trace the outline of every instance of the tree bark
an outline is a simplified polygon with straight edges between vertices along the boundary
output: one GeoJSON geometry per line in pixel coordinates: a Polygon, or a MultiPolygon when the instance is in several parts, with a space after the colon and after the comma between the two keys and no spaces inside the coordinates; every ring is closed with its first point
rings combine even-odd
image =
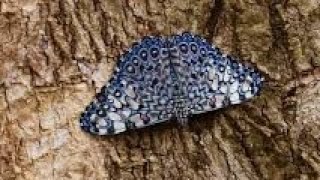
{"type": "Polygon", "coordinates": [[[320,42],[320,2],[315,0],[261,0],[257,1],[213,0],[73,0],[0,0],[0,179],[315,179],[320,178],[320,42]],[[92,136],[80,130],[78,122],[80,113],[91,100],[98,89],[109,79],[119,54],[145,35],[167,35],[180,33],[184,31],[190,31],[205,37],[225,52],[234,55],[246,63],[255,64],[266,77],[267,81],[260,96],[250,102],[194,117],[187,127],[180,127],[174,122],[167,123],[144,129],[106,137],[92,136]]]}

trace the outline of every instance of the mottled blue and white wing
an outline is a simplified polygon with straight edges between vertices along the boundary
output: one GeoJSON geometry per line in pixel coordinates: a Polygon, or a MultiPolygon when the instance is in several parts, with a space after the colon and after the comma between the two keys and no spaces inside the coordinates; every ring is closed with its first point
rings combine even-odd
{"type": "Polygon", "coordinates": [[[94,134],[104,135],[115,134],[131,129],[140,128],[171,119],[173,111],[172,88],[173,81],[170,75],[170,62],[165,39],[158,37],[145,37],[140,43],[136,43],[127,53],[121,56],[113,76],[108,83],[104,86],[81,116],[80,121],[81,126],[84,130],[94,134]]]}
{"type": "Polygon", "coordinates": [[[236,61],[231,57],[221,53],[218,49],[203,39],[190,33],[186,33],[165,38],[155,37],[146,37],[141,42],[136,44],[125,54],[120,57],[113,76],[82,114],[80,120],[81,127],[86,131],[96,134],[102,135],[115,134],[131,129],[140,128],[172,119],[173,117],[177,118],[179,122],[185,123],[189,116],[193,114],[197,114],[225,107],[234,104],[238,104],[251,98],[260,92],[263,79],[258,71],[236,61]]]}
{"type": "Polygon", "coordinates": [[[183,93],[185,101],[185,110],[190,114],[197,114],[225,107],[232,104],[238,104],[251,98],[257,94],[260,90],[263,79],[258,71],[242,64],[236,61],[231,57],[221,53],[218,48],[215,47],[201,38],[188,33],[174,36],[170,39],[171,47],[175,47],[178,51],[176,56],[180,57],[176,61],[174,68],[178,75],[180,81],[183,87],[183,93]]]}

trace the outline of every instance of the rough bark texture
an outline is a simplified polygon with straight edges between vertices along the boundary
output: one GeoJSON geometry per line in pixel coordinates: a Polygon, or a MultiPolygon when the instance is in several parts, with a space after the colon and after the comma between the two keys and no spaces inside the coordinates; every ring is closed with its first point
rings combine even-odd
{"type": "Polygon", "coordinates": [[[320,1],[314,0],[186,0],[0,0],[0,179],[209,179],[316,179],[320,177],[320,70],[320,1]],[[78,118],[80,113],[91,100],[94,94],[108,79],[119,54],[133,42],[145,35],[167,35],[184,31],[190,31],[204,36],[223,50],[257,66],[267,77],[267,82],[261,96],[247,103],[198,116],[191,121],[189,128],[180,127],[174,122],[110,137],[102,137],[90,136],[79,129],[78,118]]]}

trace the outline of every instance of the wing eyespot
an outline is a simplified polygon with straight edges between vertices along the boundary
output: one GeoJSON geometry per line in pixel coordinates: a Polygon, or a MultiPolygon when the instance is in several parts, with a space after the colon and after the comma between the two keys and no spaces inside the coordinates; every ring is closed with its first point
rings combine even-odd
{"type": "Polygon", "coordinates": [[[180,43],[179,48],[180,52],[184,54],[187,54],[189,50],[188,47],[187,43],[180,43]]]}
{"type": "Polygon", "coordinates": [[[136,73],[135,72],[135,68],[131,65],[127,65],[126,69],[127,71],[128,72],[132,74],[136,73]]]}
{"type": "Polygon", "coordinates": [[[150,50],[150,54],[152,58],[156,59],[159,55],[159,48],[155,47],[152,47],[150,50]]]}
{"type": "Polygon", "coordinates": [[[190,43],[190,50],[194,53],[192,54],[196,54],[198,50],[198,47],[196,43],[190,43]]]}
{"type": "Polygon", "coordinates": [[[140,50],[139,55],[141,58],[142,59],[146,61],[148,60],[148,51],[147,50],[143,48],[143,49],[140,50]]]}
{"type": "Polygon", "coordinates": [[[132,59],[132,63],[137,66],[138,64],[139,66],[139,58],[137,56],[133,56],[132,59]]]}

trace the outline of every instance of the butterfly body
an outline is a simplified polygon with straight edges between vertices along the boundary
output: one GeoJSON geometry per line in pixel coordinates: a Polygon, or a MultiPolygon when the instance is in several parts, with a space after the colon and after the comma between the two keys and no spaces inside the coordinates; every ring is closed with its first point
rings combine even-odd
{"type": "Polygon", "coordinates": [[[223,54],[215,47],[210,44],[203,39],[190,33],[185,33],[166,38],[158,37],[145,37],[141,42],[136,44],[125,54],[121,56],[113,76],[82,114],[80,120],[81,128],[93,134],[105,135],[116,134],[131,129],[141,128],[175,118],[181,123],[186,123],[189,115],[198,114],[224,107],[233,104],[238,104],[256,95],[260,90],[263,79],[258,71],[237,62],[230,57],[223,54]]]}

